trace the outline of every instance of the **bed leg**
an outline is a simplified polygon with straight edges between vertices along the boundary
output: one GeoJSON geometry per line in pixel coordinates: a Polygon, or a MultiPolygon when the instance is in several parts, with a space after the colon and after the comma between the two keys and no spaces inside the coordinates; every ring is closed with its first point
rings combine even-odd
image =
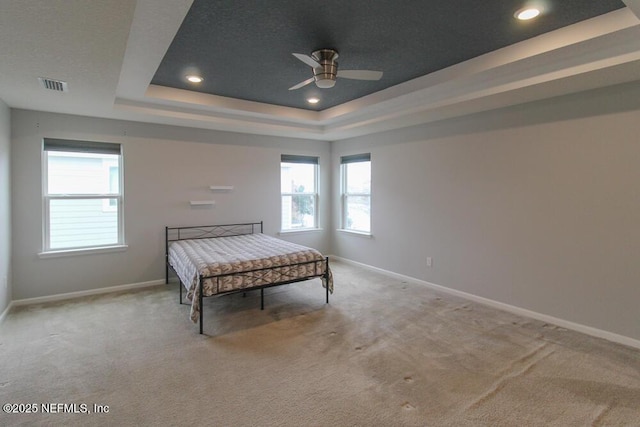
{"type": "Polygon", "coordinates": [[[178,284],[179,288],[179,302],[181,305],[183,301],[182,300],[182,283],[180,280],[178,284]]]}
{"type": "Polygon", "coordinates": [[[264,288],[259,289],[261,290],[261,310],[264,310],[264,288]]]}
{"type": "Polygon", "coordinates": [[[199,314],[199,329],[200,329],[199,333],[203,335],[203,281],[202,277],[200,277],[199,284],[199,303],[200,307],[199,314]]]}
{"type": "Polygon", "coordinates": [[[329,258],[327,257],[325,258],[326,262],[325,280],[326,288],[326,302],[328,305],[329,301],[329,278],[330,280],[329,273],[329,258]]]}
{"type": "Polygon", "coordinates": [[[165,227],[165,284],[169,283],[168,279],[169,273],[169,269],[168,264],[169,266],[168,259],[168,227],[165,227]]]}
{"type": "Polygon", "coordinates": [[[328,305],[329,301],[329,285],[327,280],[326,293],[326,302],[328,305]]]}

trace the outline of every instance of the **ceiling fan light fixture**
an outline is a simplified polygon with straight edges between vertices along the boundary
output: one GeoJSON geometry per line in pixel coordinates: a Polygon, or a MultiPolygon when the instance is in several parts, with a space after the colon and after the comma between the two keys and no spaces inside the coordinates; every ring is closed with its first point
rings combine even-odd
{"type": "Polygon", "coordinates": [[[315,81],[317,88],[326,89],[331,88],[335,86],[336,81],[331,79],[319,79],[315,81]]]}
{"type": "Polygon", "coordinates": [[[338,71],[338,62],[335,60],[339,57],[338,52],[332,49],[321,49],[316,51],[312,52],[311,56],[297,53],[292,53],[295,57],[307,65],[312,67],[313,77],[297,84],[289,88],[289,90],[296,90],[309,84],[315,82],[316,86],[321,89],[328,89],[334,87],[338,77],[355,80],[380,80],[383,74],[381,71],[361,70],[345,70],[341,72],[338,71]]]}
{"type": "Polygon", "coordinates": [[[319,103],[320,99],[316,97],[311,97],[307,99],[307,102],[311,104],[315,104],[319,103]]]}

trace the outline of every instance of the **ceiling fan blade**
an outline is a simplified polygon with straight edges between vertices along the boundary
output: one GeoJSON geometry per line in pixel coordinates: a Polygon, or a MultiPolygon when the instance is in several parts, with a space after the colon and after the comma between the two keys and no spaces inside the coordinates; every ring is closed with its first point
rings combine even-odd
{"type": "Polygon", "coordinates": [[[363,70],[338,70],[337,77],[350,79],[361,80],[379,80],[383,77],[383,72],[379,71],[363,70]]]}
{"type": "Polygon", "coordinates": [[[314,77],[313,77],[304,81],[289,88],[289,90],[295,90],[307,85],[313,82],[314,81],[314,77]]]}
{"type": "Polygon", "coordinates": [[[322,66],[316,61],[314,59],[307,55],[296,53],[292,53],[292,55],[299,59],[299,60],[312,67],[313,68],[317,68],[322,66]]]}

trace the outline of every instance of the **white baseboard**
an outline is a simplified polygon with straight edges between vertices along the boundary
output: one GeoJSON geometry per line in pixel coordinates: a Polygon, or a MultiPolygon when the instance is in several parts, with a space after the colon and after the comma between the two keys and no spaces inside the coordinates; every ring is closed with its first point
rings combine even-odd
{"type": "Polygon", "coordinates": [[[14,304],[13,303],[11,300],[5,309],[0,316],[0,324],[2,324],[2,323],[7,316],[10,310],[14,304]]]}
{"type": "Polygon", "coordinates": [[[18,306],[43,303],[71,299],[94,295],[123,291],[165,284],[165,279],[159,279],[150,281],[131,284],[120,285],[89,290],[80,291],[51,295],[47,296],[13,300],[10,304],[10,306],[18,306]]]}
{"type": "Polygon", "coordinates": [[[333,255],[328,257],[346,263],[362,267],[396,279],[423,285],[435,290],[499,309],[518,315],[531,318],[596,337],[617,343],[640,349],[640,341],[632,338],[569,321],[497,301],[449,288],[412,277],[403,275],[366,264],[333,255]]]}

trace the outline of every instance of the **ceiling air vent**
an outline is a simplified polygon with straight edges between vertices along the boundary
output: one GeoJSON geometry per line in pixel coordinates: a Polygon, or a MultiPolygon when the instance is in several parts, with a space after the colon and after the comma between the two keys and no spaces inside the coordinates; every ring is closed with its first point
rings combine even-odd
{"type": "Polygon", "coordinates": [[[68,86],[67,82],[40,77],[39,76],[38,80],[42,86],[46,89],[51,90],[62,92],[68,92],[68,86]]]}

